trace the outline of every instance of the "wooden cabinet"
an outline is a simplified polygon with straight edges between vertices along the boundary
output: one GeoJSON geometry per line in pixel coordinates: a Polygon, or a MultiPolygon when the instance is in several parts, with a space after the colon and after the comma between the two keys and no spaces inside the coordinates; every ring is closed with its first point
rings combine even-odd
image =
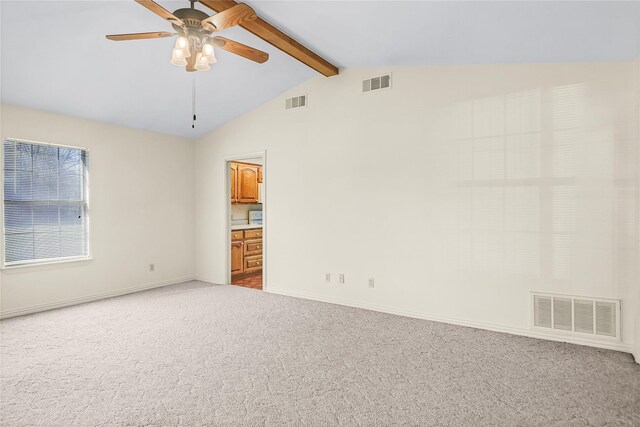
{"type": "Polygon", "coordinates": [[[262,271],[262,254],[263,248],[262,231],[261,227],[256,229],[236,230],[231,232],[231,269],[232,279],[254,275],[262,271]]]}
{"type": "Polygon", "coordinates": [[[231,199],[232,203],[237,203],[238,199],[238,165],[235,163],[231,163],[230,168],[231,195],[231,199]]]}
{"type": "Polygon", "coordinates": [[[259,166],[246,164],[238,164],[238,176],[237,180],[238,196],[238,203],[257,203],[259,199],[258,180],[258,172],[259,166]]]}
{"type": "Polygon", "coordinates": [[[244,263],[243,258],[243,242],[242,241],[238,242],[232,242],[231,247],[231,275],[237,274],[243,272],[243,267],[244,263]]]}
{"type": "Polygon", "coordinates": [[[230,164],[231,196],[231,203],[243,203],[252,204],[259,203],[259,183],[262,182],[262,166],[254,164],[233,162],[230,164]]]}
{"type": "Polygon", "coordinates": [[[260,255],[258,256],[253,256],[245,257],[244,260],[244,272],[247,273],[255,272],[263,270],[262,269],[262,256],[260,255]]]}
{"type": "Polygon", "coordinates": [[[259,229],[255,229],[245,230],[244,235],[244,239],[248,240],[253,239],[261,239],[262,237],[262,230],[260,227],[259,229]]]}
{"type": "Polygon", "coordinates": [[[262,240],[245,240],[244,251],[244,255],[246,256],[253,255],[257,255],[262,253],[262,240]]]}

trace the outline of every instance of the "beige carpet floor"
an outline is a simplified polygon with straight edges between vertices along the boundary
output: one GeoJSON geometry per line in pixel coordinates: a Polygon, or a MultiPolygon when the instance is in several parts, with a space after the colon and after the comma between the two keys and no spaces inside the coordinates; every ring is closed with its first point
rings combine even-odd
{"type": "Polygon", "coordinates": [[[198,281],[38,314],[4,320],[0,323],[1,353],[0,425],[4,426],[209,425],[289,425],[312,426],[339,425],[371,426],[402,425],[484,425],[525,426],[640,425],[640,368],[629,354],[508,335],[275,295],[235,286],[213,286],[198,281]]]}

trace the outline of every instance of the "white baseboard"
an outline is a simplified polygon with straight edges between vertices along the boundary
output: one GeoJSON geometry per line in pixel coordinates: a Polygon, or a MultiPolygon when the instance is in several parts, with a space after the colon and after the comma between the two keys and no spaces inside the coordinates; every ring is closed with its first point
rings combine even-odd
{"type": "MultiPolygon", "coordinates": [[[[631,345],[620,343],[610,343],[572,337],[562,337],[535,331],[492,324],[431,315],[429,314],[398,309],[350,300],[272,287],[265,292],[282,295],[324,302],[415,318],[457,325],[535,338],[589,346],[625,352],[632,353],[631,345]]],[[[65,300],[4,311],[0,312],[0,319],[4,319],[24,315],[65,307],[133,293],[145,290],[196,280],[211,283],[215,283],[209,279],[198,277],[188,277],[184,278],[151,283],[65,300]]],[[[636,362],[640,364],[640,354],[633,353],[636,362]]]]}
{"type": "Polygon", "coordinates": [[[409,317],[486,330],[546,340],[576,344],[631,353],[632,349],[631,345],[618,342],[602,342],[594,340],[584,339],[573,337],[557,336],[542,332],[487,323],[431,315],[426,313],[415,312],[351,300],[324,296],[305,292],[294,291],[280,288],[270,287],[266,292],[282,295],[330,303],[409,317]]]}
{"type": "Polygon", "coordinates": [[[124,295],[146,290],[194,280],[192,277],[183,278],[145,284],[112,291],[104,292],[71,299],[36,305],[10,310],[0,311],[0,319],[8,318],[35,313],[95,301],[102,299],[124,295]]]}
{"type": "Polygon", "coordinates": [[[222,283],[215,281],[211,279],[202,277],[201,276],[197,276],[192,279],[194,280],[200,281],[204,282],[217,285],[222,284],[222,283]]]}

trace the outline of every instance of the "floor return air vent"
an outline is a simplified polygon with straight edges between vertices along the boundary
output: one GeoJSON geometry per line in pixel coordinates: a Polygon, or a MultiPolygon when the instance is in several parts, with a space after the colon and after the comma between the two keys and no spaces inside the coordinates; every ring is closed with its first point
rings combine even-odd
{"type": "Polygon", "coordinates": [[[531,320],[533,328],[541,328],[560,335],[589,336],[600,339],[620,339],[620,300],[567,295],[549,294],[532,292],[533,315],[531,320]]]}

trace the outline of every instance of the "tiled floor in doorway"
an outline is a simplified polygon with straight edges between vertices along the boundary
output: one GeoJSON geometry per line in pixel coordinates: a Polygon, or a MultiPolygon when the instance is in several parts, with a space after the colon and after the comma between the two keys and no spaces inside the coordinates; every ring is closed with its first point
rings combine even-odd
{"type": "Polygon", "coordinates": [[[259,275],[238,279],[233,280],[232,285],[240,286],[255,289],[262,290],[262,274],[257,274],[259,275]]]}

